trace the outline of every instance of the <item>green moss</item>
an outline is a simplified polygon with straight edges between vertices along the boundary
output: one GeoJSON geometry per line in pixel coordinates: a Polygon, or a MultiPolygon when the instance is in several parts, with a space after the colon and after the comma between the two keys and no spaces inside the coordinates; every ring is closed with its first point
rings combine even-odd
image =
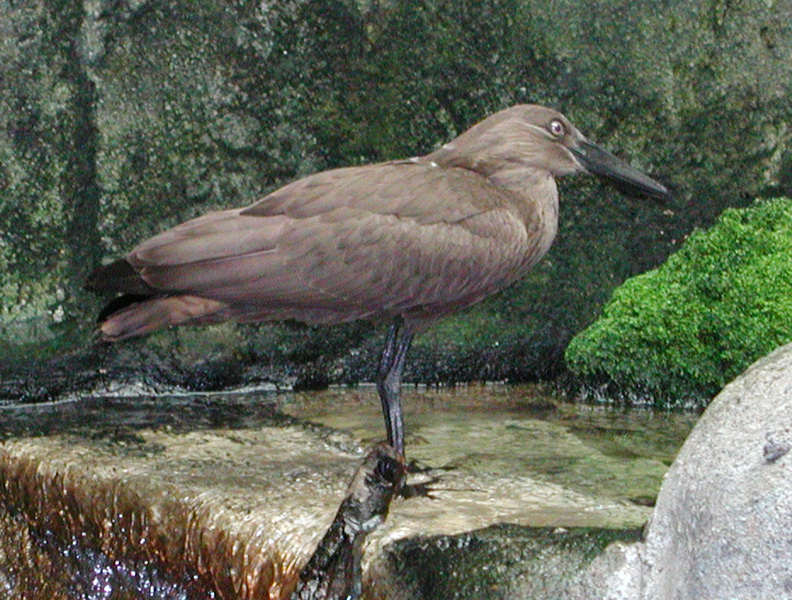
{"type": "Polygon", "coordinates": [[[615,292],[599,320],[572,340],[566,352],[567,363],[573,372],[591,381],[611,380],[619,387],[648,393],[660,402],[708,398],[751,363],[780,345],[792,341],[792,199],[781,198],[759,202],[750,209],[728,209],[711,230],[694,232],[680,250],[661,267],[629,280],[615,292]]]}
{"type": "Polygon", "coordinates": [[[459,600],[487,598],[495,600],[510,598],[529,598],[537,600],[569,596],[565,592],[589,563],[611,543],[618,541],[628,543],[640,540],[640,530],[629,529],[580,528],[562,529],[530,527],[502,524],[454,536],[419,536],[400,539],[386,547],[384,557],[391,577],[401,590],[407,590],[409,596],[429,600],[453,598],[459,600]],[[414,565],[431,565],[431,568],[416,569],[414,565]]]}

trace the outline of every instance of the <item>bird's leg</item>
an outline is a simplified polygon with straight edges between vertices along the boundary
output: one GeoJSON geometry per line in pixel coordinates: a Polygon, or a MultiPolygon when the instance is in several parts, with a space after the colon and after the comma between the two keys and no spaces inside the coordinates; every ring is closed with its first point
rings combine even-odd
{"type": "Polygon", "coordinates": [[[410,347],[413,336],[413,330],[408,326],[404,326],[400,318],[391,327],[386,337],[385,345],[378,368],[377,388],[379,393],[386,425],[388,441],[400,456],[404,457],[404,430],[400,390],[402,373],[407,353],[410,347]]]}
{"type": "Polygon", "coordinates": [[[401,375],[413,335],[412,329],[397,319],[388,332],[377,375],[377,384],[387,428],[388,444],[380,444],[369,453],[353,479],[348,495],[337,512],[335,519],[306,566],[301,571],[298,585],[290,600],[352,600],[360,597],[362,588],[361,561],[365,537],[386,518],[392,498],[403,486],[406,473],[404,462],[404,434],[400,391],[401,375]]]}
{"type": "Polygon", "coordinates": [[[353,479],[348,495],[337,512],[335,519],[306,566],[302,569],[297,587],[289,600],[354,600],[360,598],[362,587],[361,559],[366,535],[385,520],[392,498],[402,489],[407,471],[404,461],[404,433],[400,389],[402,370],[413,335],[413,329],[398,319],[389,329],[378,369],[377,384],[387,428],[388,444],[380,444],[369,453],[353,479]]]}

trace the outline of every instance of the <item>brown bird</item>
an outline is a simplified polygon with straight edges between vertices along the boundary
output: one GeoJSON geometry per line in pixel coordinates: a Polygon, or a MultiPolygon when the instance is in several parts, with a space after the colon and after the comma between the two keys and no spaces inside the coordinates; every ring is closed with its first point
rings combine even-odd
{"type": "Polygon", "coordinates": [[[517,105],[490,116],[431,154],[404,160],[320,172],[291,183],[247,207],[210,213],[186,222],[141,243],[124,258],[96,270],[87,285],[97,293],[122,293],[99,316],[101,335],[109,342],[142,335],[170,326],[214,323],[228,320],[251,322],[293,319],[309,324],[338,323],[357,319],[392,320],[378,369],[378,386],[390,444],[403,456],[404,438],[400,389],[401,375],[412,337],[438,318],[471,305],[521,277],[547,252],[558,230],[558,194],[554,178],[585,171],[609,180],[627,193],[666,199],[668,189],[587,140],[560,112],[537,105],[517,105]]]}

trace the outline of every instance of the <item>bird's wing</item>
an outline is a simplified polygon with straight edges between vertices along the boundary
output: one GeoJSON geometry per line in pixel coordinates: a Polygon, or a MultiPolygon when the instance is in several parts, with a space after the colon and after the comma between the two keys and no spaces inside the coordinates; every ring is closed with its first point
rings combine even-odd
{"type": "Polygon", "coordinates": [[[167,292],[188,293],[223,301],[230,305],[297,309],[323,309],[360,314],[402,310],[451,302],[457,297],[481,297],[514,278],[523,267],[531,246],[525,224],[511,207],[509,194],[476,174],[405,162],[324,172],[292,183],[245,209],[211,213],[160,234],[136,247],[126,258],[151,287],[167,292]]]}
{"type": "Polygon", "coordinates": [[[322,172],[296,181],[283,187],[243,210],[242,214],[268,217],[282,215],[298,218],[306,218],[331,212],[341,207],[354,207],[374,214],[387,215],[397,214],[402,217],[415,219],[422,223],[446,222],[453,223],[470,217],[484,210],[503,204],[505,199],[489,184],[488,193],[482,194],[481,185],[474,187],[473,183],[485,184],[487,179],[463,169],[447,169],[430,162],[406,160],[367,166],[343,168],[322,172]]]}

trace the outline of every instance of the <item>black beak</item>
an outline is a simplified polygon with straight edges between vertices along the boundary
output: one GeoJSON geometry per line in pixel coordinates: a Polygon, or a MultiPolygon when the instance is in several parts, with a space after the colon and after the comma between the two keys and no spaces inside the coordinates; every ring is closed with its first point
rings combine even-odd
{"type": "Polygon", "coordinates": [[[666,187],[642,173],[606,150],[589,141],[584,139],[576,147],[568,148],[583,167],[590,173],[606,180],[626,195],[633,196],[641,196],[664,200],[670,199],[670,193],[666,187]]]}

